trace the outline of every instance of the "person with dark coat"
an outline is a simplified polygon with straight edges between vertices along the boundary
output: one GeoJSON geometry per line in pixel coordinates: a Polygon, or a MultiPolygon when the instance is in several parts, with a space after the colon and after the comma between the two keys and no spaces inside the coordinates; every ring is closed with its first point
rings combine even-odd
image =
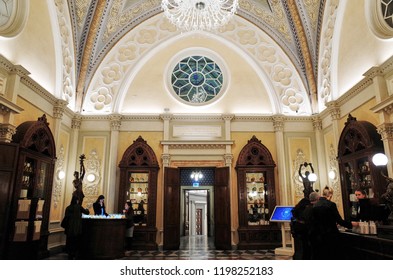
{"type": "Polygon", "coordinates": [[[134,225],[134,211],[132,207],[132,205],[130,201],[127,201],[125,204],[125,208],[123,211],[124,214],[127,221],[126,224],[126,236],[125,249],[130,251],[132,242],[133,237],[134,225]]]}
{"type": "Polygon", "coordinates": [[[78,258],[82,233],[82,214],[89,214],[89,210],[82,207],[79,202],[79,198],[73,195],[70,205],[66,207],[65,214],[65,223],[64,225],[66,237],[66,250],[69,259],[74,259],[78,258]]]}
{"type": "Polygon", "coordinates": [[[93,203],[94,216],[95,215],[109,216],[108,215],[106,212],[104,200],[106,198],[102,195],[100,195],[97,199],[95,203],[93,203]]]}
{"type": "Polygon", "coordinates": [[[314,206],[312,210],[311,223],[310,238],[312,250],[312,259],[323,260],[335,260],[340,259],[339,248],[340,248],[339,235],[339,231],[337,225],[350,229],[354,226],[358,226],[358,222],[352,222],[343,220],[338,212],[337,205],[331,201],[333,194],[333,189],[327,186],[323,190],[322,196],[314,206]]]}
{"type": "Polygon", "coordinates": [[[304,260],[311,259],[311,248],[309,239],[310,227],[311,218],[313,205],[319,200],[319,195],[316,191],[309,194],[309,198],[304,198],[299,201],[297,205],[293,208],[292,212],[292,216],[290,225],[291,229],[291,233],[294,240],[294,251],[293,260],[304,260]]]}

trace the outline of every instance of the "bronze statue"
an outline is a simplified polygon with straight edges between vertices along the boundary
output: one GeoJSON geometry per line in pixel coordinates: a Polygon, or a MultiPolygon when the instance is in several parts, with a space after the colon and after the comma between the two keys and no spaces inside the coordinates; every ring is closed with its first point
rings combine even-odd
{"type": "Polygon", "coordinates": [[[310,172],[307,170],[304,175],[303,177],[303,174],[301,172],[303,166],[305,167],[309,166],[311,169],[312,173],[314,173],[314,169],[313,168],[312,163],[309,163],[305,162],[301,164],[298,171],[299,175],[302,180],[304,188],[303,192],[304,194],[304,198],[309,198],[310,193],[314,192],[312,185],[312,183],[309,179],[310,172]]]}
{"type": "Polygon", "coordinates": [[[84,163],[85,155],[83,154],[79,156],[80,162],[80,172],[76,171],[74,172],[74,176],[73,185],[75,189],[72,195],[77,197],[79,201],[79,204],[82,205],[83,200],[85,196],[83,192],[83,179],[85,174],[85,170],[84,163]]]}

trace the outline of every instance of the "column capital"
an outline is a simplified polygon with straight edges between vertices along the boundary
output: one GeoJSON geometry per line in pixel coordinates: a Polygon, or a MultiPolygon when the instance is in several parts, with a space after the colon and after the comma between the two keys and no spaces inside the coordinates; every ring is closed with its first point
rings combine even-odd
{"type": "Polygon", "coordinates": [[[54,118],[58,119],[62,119],[64,112],[68,104],[68,102],[64,100],[58,99],[60,100],[56,100],[56,101],[53,108],[53,112],[54,118]]]}
{"type": "Polygon", "coordinates": [[[169,167],[170,165],[170,158],[171,158],[170,154],[162,154],[161,158],[163,163],[164,168],[165,167],[169,167]]]}
{"type": "Polygon", "coordinates": [[[224,154],[225,166],[232,166],[232,162],[234,157],[233,158],[233,154],[224,154]]]}
{"type": "Polygon", "coordinates": [[[8,124],[0,124],[0,142],[10,143],[12,141],[12,137],[16,132],[16,128],[14,125],[8,124]]]}
{"type": "Polygon", "coordinates": [[[121,122],[122,116],[118,114],[112,114],[114,115],[110,115],[110,126],[112,131],[119,131],[121,126],[121,122]]]}
{"type": "Polygon", "coordinates": [[[319,118],[321,117],[315,116],[312,117],[313,126],[314,130],[320,131],[321,129],[322,131],[322,120],[319,118]]]}
{"type": "Polygon", "coordinates": [[[79,115],[75,115],[72,120],[71,123],[71,128],[74,129],[80,129],[82,120],[82,117],[79,115]]]}
{"type": "Polygon", "coordinates": [[[235,116],[234,114],[223,114],[222,117],[223,120],[227,121],[231,121],[235,116]]]}
{"type": "Polygon", "coordinates": [[[273,119],[273,123],[274,131],[277,132],[282,132],[284,130],[285,116],[281,115],[276,115],[272,117],[273,119]]]}
{"type": "Polygon", "coordinates": [[[167,113],[163,113],[165,114],[162,114],[161,113],[160,118],[165,121],[170,121],[172,119],[173,115],[174,114],[167,113]]]}
{"type": "Polygon", "coordinates": [[[341,115],[340,108],[337,102],[329,102],[326,104],[329,112],[333,121],[339,120],[341,115]]]}
{"type": "Polygon", "coordinates": [[[393,140],[393,123],[385,123],[380,125],[377,127],[377,131],[381,136],[383,141],[384,140],[393,140]]]}

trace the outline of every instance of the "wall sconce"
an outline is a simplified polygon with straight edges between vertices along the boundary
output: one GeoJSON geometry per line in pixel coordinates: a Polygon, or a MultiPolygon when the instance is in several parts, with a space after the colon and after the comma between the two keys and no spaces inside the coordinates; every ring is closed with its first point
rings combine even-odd
{"type": "Polygon", "coordinates": [[[87,181],[91,183],[92,182],[94,182],[96,178],[95,174],[91,173],[87,175],[87,181]]]}
{"type": "Polygon", "coordinates": [[[190,176],[192,180],[193,179],[195,181],[200,181],[198,180],[203,178],[203,174],[199,171],[195,172],[197,171],[193,171],[190,176]]]}
{"type": "Polygon", "coordinates": [[[59,170],[57,173],[57,176],[59,180],[61,180],[65,178],[65,172],[63,170],[59,170]]]}
{"type": "Polygon", "coordinates": [[[332,180],[334,180],[336,177],[336,172],[334,170],[330,170],[328,173],[329,178],[332,180]]]}

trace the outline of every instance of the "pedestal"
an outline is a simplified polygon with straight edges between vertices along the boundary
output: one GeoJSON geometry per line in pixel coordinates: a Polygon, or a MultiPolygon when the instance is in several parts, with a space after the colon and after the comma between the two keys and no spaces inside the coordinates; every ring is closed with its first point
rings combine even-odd
{"type": "Polygon", "coordinates": [[[283,246],[275,249],[275,253],[276,255],[280,255],[293,256],[294,252],[294,244],[292,236],[291,238],[290,236],[291,242],[290,244],[287,243],[285,229],[285,224],[283,223],[281,223],[282,244],[282,245],[283,246]]]}

